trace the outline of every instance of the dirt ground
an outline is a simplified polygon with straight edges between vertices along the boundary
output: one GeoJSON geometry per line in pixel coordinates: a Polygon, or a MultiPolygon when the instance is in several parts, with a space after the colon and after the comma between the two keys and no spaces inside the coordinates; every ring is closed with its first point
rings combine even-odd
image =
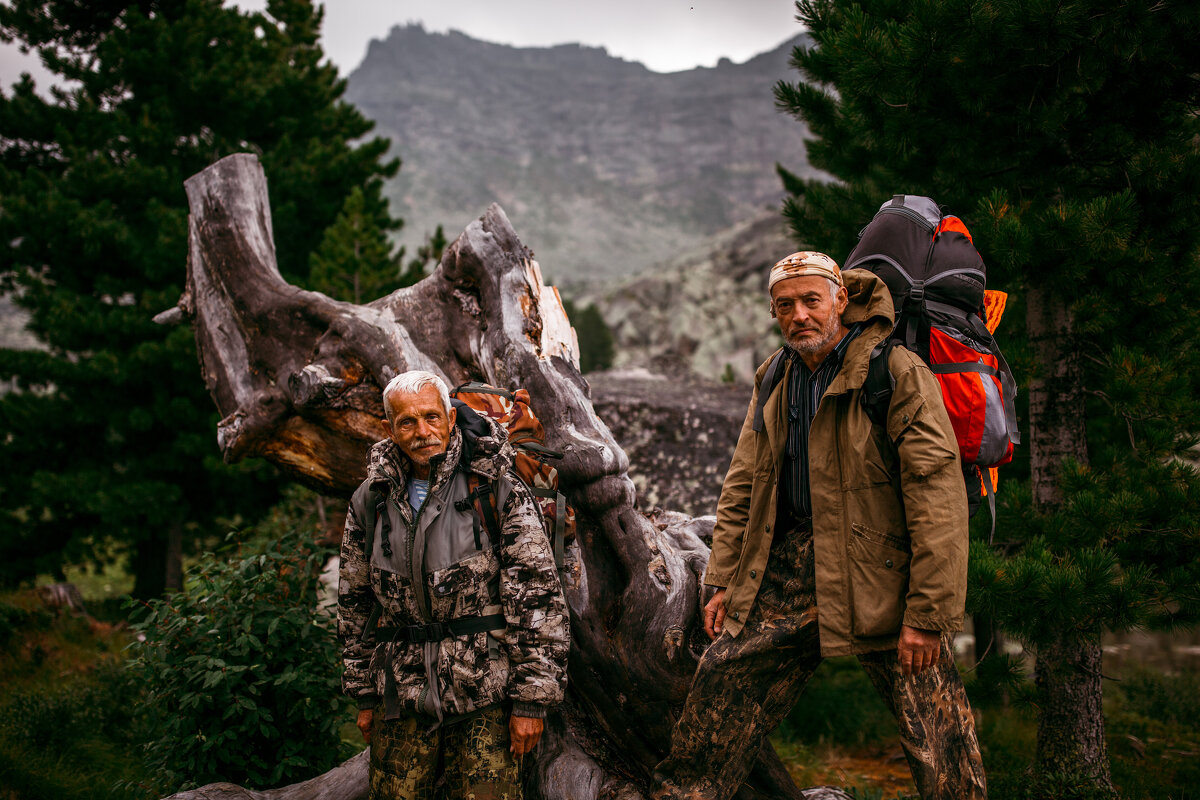
{"type": "Polygon", "coordinates": [[[833,747],[816,753],[817,762],[806,765],[785,762],[790,773],[799,786],[829,785],[851,788],[882,790],[882,797],[886,800],[907,795],[917,797],[916,788],[902,750],[898,744],[893,746],[856,749],[837,748],[833,747]]]}

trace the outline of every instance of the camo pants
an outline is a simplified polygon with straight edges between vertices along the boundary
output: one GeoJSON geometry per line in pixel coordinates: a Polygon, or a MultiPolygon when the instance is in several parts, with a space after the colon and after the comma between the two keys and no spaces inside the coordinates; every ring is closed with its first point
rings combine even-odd
{"type": "Polygon", "coordinates": [[[428,732],[429,721],[408,717],[385,721],[377,712],[372,725],[368,800],[522,800],[517,763],[509,752],[508,712],[500,705],[477,713],[462,721],[428,732]]]}
{"type": "MultiPolygon", "coordinates": [[[[670,755],[655,769],[660,785],[653,800],[728,800],[744,782],[764,737],[787,715],[821,661],[818,633],[812,535],[808,526],[775,537],[759,595],[738,638],[724,633],[708,647],[697,669],[682,714],[673,732],[670,755]]],[[[897,719],[901,742],[919,792],[924,800],[973,800],[986,798],[986,782],[973,720],[960,677],[948,647],[948,637],[943,637],[939,663],[915,676],[902,675],[895,649],[857,656],[872,683],[897,719]]]]}

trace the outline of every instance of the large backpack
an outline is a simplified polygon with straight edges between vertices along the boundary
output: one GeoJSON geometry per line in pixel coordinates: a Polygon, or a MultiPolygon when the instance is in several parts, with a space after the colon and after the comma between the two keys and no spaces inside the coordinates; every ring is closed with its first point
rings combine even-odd
{"type": "Polygon", "coordinates": [[[883,425],[894,386],[887,359],[894,345],[901,343],[925,361],[938,379],[962,457],[971,513],[976,511],[984,494],[994,509],[994,475],[988,470],[1011,460],[1014,446],[1020,442],[1015,413],[1016,382],[992,334],[1003,304],[1000,293],[986,293],[986,268],[966,226],[955,216],[945,215],[932,198],[898,194],[885,203],[859,235],[859,243],[846,259],[844,269],[864,268],[878,275],[888,286],[897,313],[894,334],[873,350],[862,397],[865,409],[874,421],[883,425]],[[986,300],[993,311],[993,323],[989,330],[986,300]]]}
{"type": "MultiPolygon", "coordinates": [[[[513,470],[536,498],[548,537],[553,547],[555,562],[560,572],[564,567],[565,545],[574,539],[576,527],[575,513],[559,490],[558,469],[549,462],[561,460],[562,454],[546,448],[544,427],[529,406],[530,396],[526,389],[518,389],[512,392],[480,382],[468,382],[457,387],[449,394],[455,403],[461,403],[476,413],[486,416],[504,427],[515,450],[513,470]]],[[[497,526],[494,541],[499,541],[495,492],[479,486],[476,476],[470,475],[468,479],[473,497],[479,497],[482,505],[476,505],[488,524],[497,526]]]]}

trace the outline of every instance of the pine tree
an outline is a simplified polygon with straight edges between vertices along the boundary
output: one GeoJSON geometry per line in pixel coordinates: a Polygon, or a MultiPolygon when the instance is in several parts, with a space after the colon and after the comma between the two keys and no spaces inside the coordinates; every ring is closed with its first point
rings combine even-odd
{"type": "Polygon", "coordinates": [[[580,372],[585,373],[611,368],[615,357],[615,339],[596,304],[590,303],[582,309],[577,309],[572,301],[564,299],[564,308],[575,330],[580,349],[580,372]]]}
{"type": "Polygon", "coordinates": [[[1200,23],[1200,5],[1180,2],[1141,4],[1104,0],[1010,3],[809,0],[796,5],[816,44],[793,58],[808,82],[776,86],[778,105],[807,123],[814,137],[808,148],[809,162],[836,177],[836,183],[804,182],[780,168],[789,199],[784,210],[800,243],[844,257],[879,205],[894,193],[929,194],[968,222],[989,269],[989,284],[1014,294],[1000,332],[1011,350],[1025,353],[1020,369],[1027,378],[1029,484],[1002,489],[996,548],[973,541],[968,604],[1031,646],[1037,656],[1038,762],[1043,772],[1080,773],[1102,791],[1112,791],[1101,704],[1099,637],[1104,628],[1195,626],[1200,616],[1200,483],[1193,461],[1200,407],[1200,367],[1193,354],[1200,343],[1200,157],[1196,109],[1200,104],[1200,52],[1192,41],[1200,23]]]}
{"type": "Polygon", "coordinates": [[[355,187],[347,197],[342,210],[333,224],[325,232],[324,238],[310,258],[310,285],[332,297],[360,304],[383,296],[398,287],[400,264],[404,252],[395,255],[376,215],[367,212],[365,194],[360,187],[355,187]]]}
{"type": "Polygon", "coordinates": [[[198,373],[191,330],[156,326],[151,317],[175,304],[182,290],[187,256],[187,208],[182,181],[217,159],[239,150],[259,153],[269,177],[275,238],[280,269],[292,281],[306,276],[309,256],[356,186],[381,230],[393,226],[379,192],[382,179],[394,173],[399,162],[380,163],[389,144],[379,138],[359,144],[372,125],[340,99],[345,87],[317,44],[322,13],[307,0],[270,0],[266,13],[242,13],[215,0],[149,0],[98,4],[75,0],[15,0],[0,7],[0,33],[37,52],[64,84],[44,100],[26,75],[0,102],[0,276],[32,315],[31,327],[49,351],[0,351],[0,380],[14,380],[17,390],[0,399],[0,438],[4,467],[0,481],[0,580],[8,584],[68,562],[130,553],[139,597],[161,593],[183,540],[212,531],[220,519],[261,509],[274,493],[275,478],[262,465],[233,468],[221,464],[214,443],[215,414],[198,373]]]}

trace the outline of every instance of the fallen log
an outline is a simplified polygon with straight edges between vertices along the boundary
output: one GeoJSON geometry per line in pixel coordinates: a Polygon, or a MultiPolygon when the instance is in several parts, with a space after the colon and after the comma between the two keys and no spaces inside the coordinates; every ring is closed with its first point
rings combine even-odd
{"type": "MultiPolygon", "coordinates": [[[[187,287],[177,309],[193,326],[204,380],[222,416],[216,435],[226,461],[260,456],[323,493],[347,497],[365,475],[365,454],[371,443],[383,437],[381,389],[393,375],[414,368],[433,370],[453,385],[472,379],[530,390],[535,412],[546,424],[549,447],[565,454],[559,465],[560,486],[577,511],[578,537],[568,550],[564,587],[571,612],[572,644],[568,700],[539,745],[529,796],[552,800],[645,797],[653,765],[664,756],[673,722],[706,641],[698,620],[712,519],[667,515],[654,522],[638,510],[626,455],[593,410],[588,385],[578,370],[578,346],[556,291],[542,282],[540,268],[496,204],[457,238],[433,272],[420,283],[361,306],[288,285],[276,266],[265,175],[254,155],[239,154],[221,160],[185,182],[190,207],[187,287]]],[[[363,792],[366,765],[361,754],[329,773],[297,786],[256,793],[221,784],[174,796],[178,798],[353,798],[363,792]]],[[[762,749],[739,798],[847,797],[843,795],[801,793],[768,743],[762,749]]]]}

